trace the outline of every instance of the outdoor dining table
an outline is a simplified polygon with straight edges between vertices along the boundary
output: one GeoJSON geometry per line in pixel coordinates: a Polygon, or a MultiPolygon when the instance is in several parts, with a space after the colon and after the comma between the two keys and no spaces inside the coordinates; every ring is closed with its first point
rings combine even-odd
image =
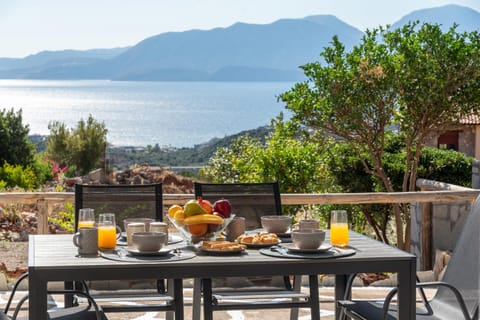
{"type": "MultiPolygon", "coordinates": [[[[91,258],[78,257],[72,241],[72,235],[31,235],[29,241],[29,319],[47,320],[47,283],[51,281],[110,280],[135,279],[155,279],[160,278],[180,280],[187,278],[204,278],[236,276],[281,275],[302,275],[335,274],[335,300],[344,299],[346,281],[350,273],[387,272],[398,273],[398,289],[399,319],[405,320],[415,319],[415,288],[416,256],[354,232],[350,231],[350,248],[356,250],[354,255],[324,259],[295,259],[284,257],[275,257],[264,255],[257,249],[247,249],[243,254],[227,255],[212,255],[200,254],[190,259],[176,261],[135,263],[110,260],[100,256],[91,258]]],[[[175,315],[177,319],[183,319],[183,311],[175,315]]],[[[182,293],[176,292],[176,299],[183,299],[182,293]]],[[[337,307],[335,316],[338,320],[339,314],[337,307]]],[[[312,315],[312,320],[320,316],[312,315]]]]}

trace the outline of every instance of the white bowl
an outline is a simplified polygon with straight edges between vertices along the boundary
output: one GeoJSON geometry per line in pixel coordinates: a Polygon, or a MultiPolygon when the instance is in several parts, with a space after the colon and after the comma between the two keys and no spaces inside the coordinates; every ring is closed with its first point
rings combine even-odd
{"type": "Polygon", "coordinates": [[[267,215],[261,217],[261,221],[262,227],[266,232],[273,233],[286,233],[290,227],[292,223],[292,217],[288,216],[276,215],[267,215]]]}
{"type": "Polygon", "coordinates": [[[160,250],[163,246],[167,237],[167,234],[163,232],[137,232],[132,234],[132,244],[138,251],[149,252],[154,252],[160,250]]]}
{"type": "Polygon", "coordinates": [[[319,248],[325,239],[325,231],[318,229],[310,229],[306,230],[293,230],[291,234],[293,244],[300,249],[315,249],[319,248]]]}

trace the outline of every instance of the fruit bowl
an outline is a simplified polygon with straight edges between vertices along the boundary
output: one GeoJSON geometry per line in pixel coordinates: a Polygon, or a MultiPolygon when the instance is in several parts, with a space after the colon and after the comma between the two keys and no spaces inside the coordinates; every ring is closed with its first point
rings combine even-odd
{"type": "Polygon", "coordinates": [[[223,231],[224,231],[236,215],[231,214],[229,218],[224,218],[222,224],[217,224],[201,223],[195,224],[185,225],[181,219],[176,219],[171,217],[167,215],[166,217],[170,222],[180,233],[187,243],[189,245],[194,245],[206,240],[210,241],[218,239],[223,231]]]}

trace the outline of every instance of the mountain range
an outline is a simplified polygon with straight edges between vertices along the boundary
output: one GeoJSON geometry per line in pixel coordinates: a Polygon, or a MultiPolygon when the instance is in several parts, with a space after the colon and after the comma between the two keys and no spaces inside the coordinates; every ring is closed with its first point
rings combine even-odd
{"type": "MultiPolygon", "coordinates": [[[[45,51],[19,59],[11,58],[0,58],[0,78],[9,79],[100,79],[142,81],[297,81],[303,78],[303,73],[299,66],[320,59],[319,53],[327,46],[336,34],[348,50],[360,42],[363,32],[331,15],[316,15],[298,19],[282,19],[269,24],[254,24],[238,23],[226,28],[217,28],[209,30],[194,30],[179,32],[168,32],[150,37],[131,47],[108,49],[45,51]]],[[[458,31],[467,31],[480,30],[480,13],[472,9],[456,5],[446,6],[415,11],[392,24],[395,29],[410,21],[417,21],[441,24],[445,31],[455,23],[459,24],[458,31]]]]}

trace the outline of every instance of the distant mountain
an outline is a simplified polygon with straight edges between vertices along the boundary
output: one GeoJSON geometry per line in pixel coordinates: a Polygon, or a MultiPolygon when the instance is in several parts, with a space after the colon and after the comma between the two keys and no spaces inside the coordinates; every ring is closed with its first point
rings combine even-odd
{"type": "Polygon", "coordinates": [[[338,36],[347,47],[351,47],[359,41],[363,33],[359,30],[330,15],[308,17],[301,19],[284,19],[265,25],[238,23],[226,28],[217,28],[210,30],[193,30],[182,32],[169,32],[150,37],[110,58],[104,59],[84,55],[78,56],[58,56],[54,59],[46,59],[41,63],[40,57],[35,57],[35,63],[31,63],[32,57],[28,57],[20,61],[0,60],[0,78],[65,79],[155,80],[250,81],[298,80],[302,75],[299,66],[319,58],[319,54],[329,43],[334,35],[338,36]]]}
{"type": "Polygon", "coordinates": [[[43,51],[39,53],[22,58],[0,58],[0,70],[17,69],[39,68],[49,66],[71,64],[79,64],[92,63],[92,61],[110,59],[126,51],[129,47],[123,48],[104,49],[76,50],[48,51],[43,51]]]}
{"type": "Polygon", "coordinates": [[[332,16],[318,16],[301,19],[286,19],[263,25],[237,23],[227,28],[218,28],[206,31],[196,30],[173,33],[165,33],[146,39],[122,54],[111,60],[111,64],[115,65],[117,70],[122,70],[122,78],[131,71],[137,72],[175,68],[194,70],[199,70],[210,73],[218,72],[222,68],[233,67],[237,70],[242,67],[266,69],[284,71],[295,70],[301,65],[318,58],[319,54],[336,33],[348,48],[352,46],[362,37],[362,32],[344,23],[332,16]]]}
{"type": "Polygon", "coordinates": [[[445,6],[415,11],[403,17],[397,22],[392,25],[393,28],[401,27],[410,21],[417,21],[433,24],[440,24],[444,32],[454,25],[454,23],[459,25],[456,31],[463,32],[470,32],[476,30],[480,30],[480,12],[474,10],[470,8],[457,5],[447,5],[445,6]]]}
{"type": "MultiPolygon", "coordinates": [[[[330,15],[317,15],[299,19],[282,19],[269,24],[254,24],[238,23],[226,28],[217,28],[209,30],[193,30],[181,32],[168,32],[148,38],[129,48],[80,51],[69,50],[56,52],[44,52],[21,59],[0,58],[0,78],[55,79],[99,79],[155,81],[297,81],[304,78],[299,66],[321,59],[319,55],[336,34],[348,50],[358,43],[363,35],[361,31],[330,15]]],[[[420,10],[411,13],[392,25],[395,28],[415,20],[442,24],[446,30],[456,21],[460,26],[458,31],[467,31],[480,30],[480,13],[472,9],[456,5],[450,5],[442,7],[420,10]]]]}

